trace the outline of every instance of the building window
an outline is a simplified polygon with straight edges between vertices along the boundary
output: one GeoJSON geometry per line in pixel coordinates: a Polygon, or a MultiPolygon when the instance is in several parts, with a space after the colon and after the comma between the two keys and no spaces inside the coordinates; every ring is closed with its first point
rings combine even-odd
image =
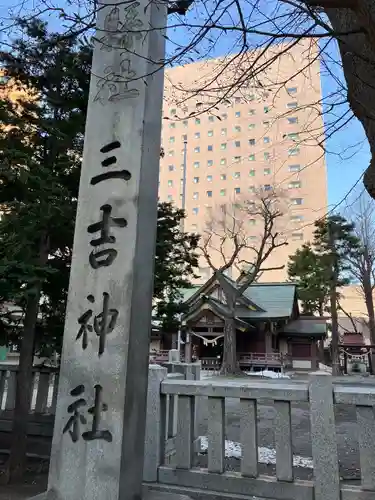
{"type": "Polygon", "coordinates": [[[240,162],[241,160],[241,156],[234,156],[233,159],[234,162],[240,162]]]}
{"type": "Polygon", "coordinates": [[[287,93],[290,94],[296,94],[297,92],[297,88],[295,87],[290,87],[286,89],[287,93]]]}
{"type": "Polygon", "coordinates": [[[291,172],[299,172],[301,170],[301,166],[298,164],[294,164],[296,165],[289,165],[288,169],[290,173],[291,172]]]}
{"type": "Polygon", "coordinates": [[[199,139],[200,137],[200,132],[196,132],[194,135],[195,140],[196,139],[199,139]]]}
{"type": "Polygon", "coordinates": [[[207,175],[207,180],[208,182],[212,182],[212,175],[207,175]]]}
{"type": "Polygon", "coordinates": [[[292,233],[292,236],[293,240],[302,240],[303,238],[303,233],[295,232],[297,233],[292,233]]]}
{"type": "Polygon", "coordinates": [[[264,168],[264,175],[270,175],[271,173],[271,169],[269,168],[264,168]]]}
{"type": "Polygon", "coordinates": [[[234,190],[235,194],[240,194],[240,187],[235,187],[234,190]]]}
{"type": "Polygon", "coordinates": [[[295,205],[302,205],[303,203],[303,199],[301,198],[292,198],[291,201],[292,204],[295,205]]]}
{"type": "Polygon", "coordinates": [[[227,129],[226,128],[222,128],[221,130],[221,134],[222,136],[226,136],[227,132],[227,129]]]}
{"type": "Polygon", "coordinates": [[[241,97],[235,97],[235,102],[236,104],[240,104],[241,102],[241,97]]]}
{"type": "Polygon", "coordinates": [[[226,189],[221,189],[220,191],[220,195],[223,196],[226,194],[226,189]]]}
{"type": "Polygon", "coordinates": [[[167,198],[167,199],[170,203],[173,199],[173,196],[172,195],[168,195],[167,198]]]}
{"type": "Polygon", "coordinates": [[[170,113],[172,116],[176,115],[176,109],[174,108],[173,107],[170,111],[170,113]]]}
{"type": "Polygon", "coordinates": [[[273,187],[269,184],[265,184],[264,186],[264,190],[266,191],[270,191],[272,188],[273,187]]]}
{"type": "Polygon", "coordinates": [[[174,150],[169,150],[168,152],[168,156],[174,156],[174,150]]]}
{"type": "Polygon", "coordinates": [[[182,134],[182,139],[183,141],[187,141],[187,136],[185,133],[183,136],[182,134]]]}
{"type": "Polygon", "coordinates": [[[269,111],[269,106],[264,106],[264,113],[268,113],[269,111]]]}
{"type": "Polygon", "coordinates": [[[169,165],[168,167],[169,171],[174,171],[175,170],[175,166],[173,165],[169,165]]]}
{"type": "Polygon", "coordinates": [[[264,160],[267,161],[270,159],[270,153],[268,152],[264,152],[264,160]]]}
{"type": "Polygon", "coordinates": [[[256,113],[255,109],[251,109],[248,111],[248,115],[252,116],[256,114],[256,113]]]}
{"type": "Polygon", "coordinates": [[[226,120],[228,116],[227,113],[222,113],[221,116],[222,120],[226,120]]]}
{"type": "Polygon", "coordinates": [[[250,185],[252,186],[249,186],[248,191],[252,193],[255,193],[256,189],[254,185],[250,185]]]}
{"type": "Polygon", "coordinates": [[[289,189],[301,188],[301,181],[291,181],[288,186],[289,189]]]}
{"type": "Polygon", "coordinates": [[[299,133],[291,133],[287,134],[287,137],[291,140],[295,140],[293,141],[299,140],[299,133]]]}
{"type": "Polygon", "coordinates": [[[240,177],[240,172],[236,172],[233,174],[234,178],[239,179],[240,177]]]}
{"type": "Polygon", "coordinates": [[[220,178],[222,179],[220,180],[226,180],[226,174],[221,174],[220,178]]]}
{"type": "Polygon", "coordinates": [[[209,130],[208,132],[208,136],[211,137],[213,136],[213,130],[209,130]]]}
{"type": "Polygon", "coordinates": [[[255,161],[255,154],[250,154],[249,157],[249,161],[255,161]]]}
{"type": "Polygon", "coordinates": [[[241,112],[240,111],[236,111],[235,113],[235,117],[239,118],[241,116],[241,112]]]}
{"type": "Polygon", "coordinates": [[[170,124],[169,122],[169,128],[175,128],[176,127],[176,123],[175,122],[171,122],[170,124]]]}
{"type": "Polygon", "coordinates": [[[227,144],[225,143],[221,143],[220,148],[221,150],[225,150],[227,146],[227,144]]]}
{"type": "Polygon", "coordinates": [[[300,154],[300,148],[296,147],[294,148],[289,148],[288,151],[288,156],[296,156],[300,154]]]}
{"type": "Polygon", "coordinates": [[[238,148],[240,147],[240,141],[235,141],[235,147],[238,148]]]}
{"type": "Polygon", "coordinates": [[[287,119],[289,124],[298,124],[298,117],[288,117],[287,119]]]}
{"type": "Polygon", "coordinates": [[[213,151],[213,145],[208,145],[207,148],[208,151],[213,151]]]}
{"type": "Polygon", "coordinates": [[[287,103],[287,108],[290,109],[294,109],[298,107],[298,103],[295,101],[293,102],[291,102],[287,103]]]}
{"type": "Polygon", "coordinates": [[[173,180],[168,180],[168,187],[173,187],[173,180]]]}
{"type": "Polygon", "coordinates": [[[241,132],[241,126],[238,126],[238,125],[234,127],[235,132],[241,132]]]}
{"type": "Polygon", "coordinates": [[[169,138],[169,143],[174,143],[175,142],[175,138],[176,137],[172,136],[170,137],[169,138]]]}
{"type": "Polygon", "coordinates": [[[196,118],[195,120],[195,124],[198,125],[202,122],[201,121],[200,118],[196,118]]]}
{"type": "Polygon", "coordinates": [[[291,215],[290,218],[291,221],[294,222],[299,222],[303,221],[303,215],[291,215]]]}
{"type": "Polygon", "coordinates": [[[214,118],[216,118],[212,115],[211,114],[208,118],[209,123],[210,122],[214,122],[214,118]]]}
{"type": "Polygon", "coordinates": [[[193,199],[196,200],[199,198],[199,193],[198,192],[194,192],[193,195],[193,199]]]}
{"type": "Polygon", "coordinates": [[[255,123],[251,123],[248,125],[248,129],[250,130],[255,128],[255,123]]]}
{"type": "Polygon", "coordinates": [[[194,177],[193,179],[193,183],[199,183],[199,177],[194,177]]]}
{"type": "Polygon", "coordinates": [[[248,221],[250,225],[254,226],[256,224],[256,220],[254,219],[249,219],[248,221]]]}
{"type": "Polygon", "coordinates": [[[194,168],[199,168],[200,164],[200,162],[194,162],[193,166],[194,164],[194,168]]]}
{"type": "Polygon", "coordinates": [[[213,166],[213,160],[208,160],[207,163],[208,168],[209,167],[213,166]]]}
{"type": "Polygon", "coordinates": [[[226,163],[227,163],[225,158],[223,158],[220,160],[220,164],[222,165],[226,165],[226,163]]]}
{"type": "Polygon", "coordinates": [[[194,209],[192,210],[194,215],[197,215],[199,211],[199,208],[198,207],[194,207],[196,208],[192,208],[194,209]]]}
{"type": "Polygon", "coordinates": [[[254,146],[256,142],[255,139],[249,139],[249,141],[248,141],[250,146],[254,146]]]}
{"type": "Polygon", "coordinates": [[[270,126],[270,122],[268,121],[263,121],[263,126],[265,127],[269,127],[270,126]]]}
{"type": "Polygon", "coordinates": [[[255,169],[251,169],[249,172],[249,176],[250,176],[254,177],[255,175],[255,169]]]}
{"type": "Polygon", "coordinates": [[[191,231],[196,231],[197,229],[197,224],[192,224],[191,227],[191,231]]]}
{"type": "Polygon", "coordinates": [[[270,139],[267,135],[266,137],[263,137],[263,143],[267,144],[270,143],[270,139]]]}
{"type": "Polygon", "coordinates": [[[188,122],[189,121],[185,120],[182,122],[184,127],[187,127],[188,126],[188,122]]]}
{"type": "Polygon", "coordinates": [[[199,153],[200,151],[200,147],[198,146],[199,147],[195,147],[194,150],[195,153],[199,153]]]}
{"type": "Polygon", "coordinates": [[[208,191],[206,192],[207,196],[208,197],[212,197],[212,191],[208,191]]]}

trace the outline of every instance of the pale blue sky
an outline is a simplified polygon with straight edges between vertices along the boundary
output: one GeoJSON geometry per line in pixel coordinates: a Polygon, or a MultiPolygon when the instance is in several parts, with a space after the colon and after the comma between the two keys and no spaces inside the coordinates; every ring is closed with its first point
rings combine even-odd
{"type": "MultiPolygon", "coordinates": [[[[326,143],[327,152],[326,157],[328,181],[328,196],[330,208],[341,201],[369,164],[370,156],[368,144],[361,125],[354,117],[349,123],[334,134],[326,143]]],[[[287,5],[281,2],[270,2],[266,0],[258,0],[257,7],[251,7],[251,2],[243,2],[245,13],[251,21],[252,26],[259,25],[263,31],[275,31],[274,19],[280,17],[279,26],[285,32],[284,24],[287,23],[287,28],[300,31],[306,28],[306,24],[300,24],[290,25],[289,20],[290,16],[285,16],[287,5]],[[273,20],[271,25],[269,19],[273,20]]],[[[214,57],[238,50],[238,32],[227,32],[218,31],[211,33],[197,46],[198,50],[190,52],[185,59],[185,63],[198,58],[214,57]],[[209,40],[215,38],[214,47],[209,40]]],[[[181,26],[184,21],[190,24],[201,24],[207,15],[207,3],[216,0],[205,0],[204,4],[195,2],[186,19],[170,15],[169,24],[180,24],[177,28],[168,30],[169,41],[167,45],[169,54],[173,53],[176,46],[185,46],[187,40],[194,36],[194,30],[181,26]]],[[[341,69],[336,62],[340,60],[335,42],[330,42],[325,51],[325,63],[322,68],[322,89],[324,98],[328,96],[337,88],[337,80],[343,81],[341,69]],[[326,64],[334,76],[327,74],[326,64]]],[[[329,123],[334,117],[348,112],[348,104],[343,104],[325,116],[325,122],[329,123]]],[[[16,4],[13,0],[3,0],[0,4],[0,18],[9,17],[9,9],[16,4]]],[[[221,25],[234,25],[237,12],[232,12],[230,18],[227,12],[220,20],[221,25]]],[[[38,2],[44,0],[27,0],[22,3],[23,9],[28,7],[30,12],[36,12],[38,2]]],[[[52,14],[47,17],[53,29],[57,30],[61,29],[61,21],[52,14]]],[[[263,37],[256,35],[250,40],[255,47],[261,43],[263,37]]],[[[64,0],[55,0],[53,5],[60,5],[69,8],[64,0]]],[[[225,5],[225,2],[217,5],[225,5]]],[[[216,8],[215,13],[220,11],[216,8]]],[[[326,43],[324,38],[322,43],[326,43]]]]}

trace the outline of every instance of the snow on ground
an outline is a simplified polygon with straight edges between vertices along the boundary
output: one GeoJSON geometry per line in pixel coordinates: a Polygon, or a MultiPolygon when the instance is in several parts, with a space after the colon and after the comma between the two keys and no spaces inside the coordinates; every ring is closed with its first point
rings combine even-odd
{"type": "MultiPolygon", "coordinates": [[[[269,370],[261,370],[263,371],[251,372],[244,372],[244,374],[252,376],[258,376],[266,378],[277,379],[290,379],[290,376],[284,373],[276,372],[269,370]]],[[[201,379],[204,379],[216,376],[220,373],[216,371],[212,371],[202,370],[201,373],[201,379]]]]}
{"type": "Polygon", "coordinates": [[[272,370],[261,370],[263,371],[251,372],[245,372],[247,376],[248,375],[255,376],[259,376],[267,378],[278,379],[290,379],[290,376],[284,373],[271,371],[272,370]]]}
{"type": "MultiPolygon", "coordinates": [[[[271,448],[263,447],[258,447],[258,459],[259,463],[268,464],[276,464],[276,450],[271,448]]],[[[225,457],[230,458],[241,458],[242,451],[240,443],[231,441],[229,440],[225,440],[225,457]]],[[[296,467],[300,467],[313,469],[313,465],[312,458],[295,455],[293,457],[293,465],[296,467]]],[[[201,446],[201,451],[207,451],[208,447],[208,438],[205,436],[200,436],[201,446]]]]}

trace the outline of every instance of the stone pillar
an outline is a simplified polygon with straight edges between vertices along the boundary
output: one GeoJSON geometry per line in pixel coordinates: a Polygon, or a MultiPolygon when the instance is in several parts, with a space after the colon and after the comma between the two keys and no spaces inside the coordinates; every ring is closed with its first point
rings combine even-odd
{"type": "Polygon", "coordinates": [[[178,350],[176,349],[171,349],[168,353],[168,361],[169,363],[173,363],[180,362],[180,354],[178,350]]]}
{"type": "Polygon", "coordinates": [[[149,375],[147,397],[147,406],[146,427],[145,442],[144,459],[143,480],[147,482],[157,482],[157,472],[162,457],[161,450],[161,437],[166,432],[165,425],[165,408],[163,408],[163,402],[161,398],[160,389],[161,383],[167,376],[167,369],[158,365],[150,365],[149,370],[149,375]]]}
{"type": "Polygon", "coordinates": [[[47,497],[65,500],[135,500],[141,497],[148,369],[148,355],[151,324],[151,304],[153,289],[153,270],[156,232],[163,81],[163,72],[156,62],[163,61],[165,40],[163,33],[166,22],[166,4],[145,0],[132,3],[105,0],[98,9],[96,40],[94,52],[78,205],[60,377],[47,497]]]}

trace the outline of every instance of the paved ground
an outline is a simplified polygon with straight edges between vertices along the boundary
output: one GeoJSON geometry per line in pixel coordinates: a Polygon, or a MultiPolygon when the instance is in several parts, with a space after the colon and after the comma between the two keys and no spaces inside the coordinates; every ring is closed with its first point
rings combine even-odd
{"type": "MultiPolygon", "coordinates": [[[[360,480],[360,473],[356,418],[354,408],[341,406],[336,408],[337,435],[341,477],[345,480],[360,480]]],[[[293,450],[294,454],[304,457],[311,457],[310,417],[307,404],[292,405],[292,428],[293,450]]],[[[275,414],[272,404],[258,406],[258,446],[274,449],[274,441],[273,422],[275,414]]],[[[240,442],[240,412],[239,401],[234,399],[226,399],[226,439],[235,442],[240,442]]],[[[203,413],[199,428],[199,435],[207,435],[207,418],[202,403],[203,413]]],[[[312,469],[295,468],[296,476],[302,479],[311,477],[312,469]]],[[[227,459],[228,468],[236,470],[239,466],[239,461],[235,459],[227,459]]]]}

